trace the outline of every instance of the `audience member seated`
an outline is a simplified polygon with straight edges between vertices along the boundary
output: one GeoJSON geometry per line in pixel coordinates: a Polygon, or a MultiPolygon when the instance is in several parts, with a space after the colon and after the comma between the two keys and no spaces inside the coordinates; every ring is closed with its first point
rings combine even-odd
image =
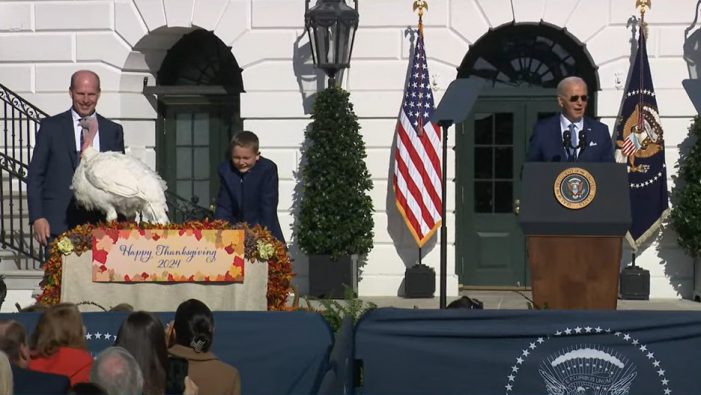
{"type": "Polygon", "coordinates": [[[18,321],[0,321],[0,350],[6,353],[10,361],[13,375],[14,391],[15,395],[30,394],[66,394],[70,386],[69,379],[65,376],[39,372],[34,371],[27,369],[30,358],[29,348],[27,344],[27,337],[25,328],[18,321]]]}
{"type": "Polygon", "coordinates": [[[238,369],[219,360],[210,350],[213,341],[214,321],[211,310],[201,301],[194,299],[190,299],[180,304],[176,311],[172,331],[172,338],[174,343],[167,351],[173,356],[186,359],[188,363],[188,375],[198,387],[201,394],[205,395],[240,395],[240,378],[238,369]]]}
{"type": "Polygon", "coordinates": [[[167,352],[164,328],[160,320],[152,314],[142,311],[130,313],[119,328],[115,345],[126,349],[134,358],[140,367],[144,380],[143,395],[163,395],[165,391],[166,380],[167,352]]]}
{"type": "Polygon", "coordinates": [[[141,394],[143,387],[143,377],[137,361],[125,348],[112,346],[107,348],[100,353],[95,360],[90,373],[91,381],[103,388],[108,395],[126,395],[141,394]]]}
{"type": "Polygon", "coordinates": [[[32,370],[63,375],[69,377],[71,385],[81,382],[89,381],[92,358],[86,349],[85,336],[85,330],[80,313],[75,305],[70,303],[61,303],[51,307],[41,315],[31,338],[32,356],[28,366],[32,370]]]}
{"type": "Polygon", "coordinates": [[[0,351],[0,395],[13,395],[13,377],[11,368],[9,360],[7,356],[4,352],[0,351]]]}

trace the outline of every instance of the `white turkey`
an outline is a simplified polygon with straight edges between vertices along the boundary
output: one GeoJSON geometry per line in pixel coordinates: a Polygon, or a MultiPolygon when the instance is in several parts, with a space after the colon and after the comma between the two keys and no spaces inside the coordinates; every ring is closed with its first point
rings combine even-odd
{"type": "Polygon", "coordinates": [[[107,221],[115,220],[118,213],[133,219],[139,212],[143,221],[152,223],[165,224],[169,223],[167,215],[167,206],[164,192],[167,188],[166,184],[159,175],[141,161],[137,159],[118,152],[99,152],[90,145],[82,152],[82,157],[73,177],[72,186],[76,199],[81,205],[90,210],[96,209],[105,212],[107,221]]]}

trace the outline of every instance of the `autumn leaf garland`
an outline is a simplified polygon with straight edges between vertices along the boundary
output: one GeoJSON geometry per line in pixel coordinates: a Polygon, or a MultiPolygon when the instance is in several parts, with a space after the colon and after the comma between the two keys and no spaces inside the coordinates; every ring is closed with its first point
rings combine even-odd
{"type": "Polygon", "coordinates": [[[267,294],[268,310],[285,310],[288,297],[291,290],[290,285],[293,276],[291,262],[285,245],[279,241],[267,230],[261,226],[249,227],[246,223],[233,224],[219,220],[211,221],[191,221],[181,224],[138,224],[134,222],[113,222],[106,224],[95,225],[89,224],[78,226],[62,234],[53,241],[50,246],[50,256],[43,266],[45,273],[41,284],[42,292],[37,298],[37,303],[48,305],[58,304],[60,300],[62,259],[63,255],[74,253],[79,256],[84,252],[92,249],[92,235],[94,230],[100,228],[108,232],[115,232],[146,228],[151,229],[178,229],[184,233],[195,234],[201,234],[201,230],[214,230],[241,229],[245,231],[245,247],[244,256],[251,261],[266,261],[268,265],[268,287],[267,294]]]}

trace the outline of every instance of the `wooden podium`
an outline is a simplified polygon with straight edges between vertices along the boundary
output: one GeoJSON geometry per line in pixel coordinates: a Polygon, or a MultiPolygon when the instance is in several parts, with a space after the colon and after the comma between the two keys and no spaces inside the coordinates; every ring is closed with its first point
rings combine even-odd
{"type": "Polygon", "coordinates": [[[630,204],[626,168],[624,164],[602,163],[526,163],[524,167],[519,221],[527,240],[528,259],[531,271],[531,285],[534,303],[538,308],[557,309],[600,309],[615,310],[617,305],[618,286],[623,237],[631,224],[630,204]]]}

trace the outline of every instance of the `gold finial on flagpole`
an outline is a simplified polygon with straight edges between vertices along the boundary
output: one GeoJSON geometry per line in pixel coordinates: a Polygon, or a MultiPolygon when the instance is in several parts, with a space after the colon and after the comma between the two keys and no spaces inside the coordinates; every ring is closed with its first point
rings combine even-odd
{"type": "Polygon", "coordinates": [[[647,24],[645,21],[645,14],[651,7],[651,0],[636,0],[635,4],[640,14],[640,30],[641,34],[644,34],[647,38],[647,24]]]}
{"type": "Polygon", "coordinates": [[[418,27],[419,33],[419,34],[423,35],[423,26],[422,17],[424,13],[428,10],[428,4],[426,0],[414,0],[413,3],[413,11],[418,13],[419,19],[418,27]]]}
{"type": "Polygon", "coordinates": [[[414,0],[413,3],[413,11],[418,13],[419,17],[420,19],[428,9],[428,5],[427,1],[423,0],[414,0]]]}
{"type": "Polygon", "coordinates": [[[636,0],[636,4],[635,2],[636,7],[643,17],[644,15],[651,7],[651,0],[636,0]]]}

